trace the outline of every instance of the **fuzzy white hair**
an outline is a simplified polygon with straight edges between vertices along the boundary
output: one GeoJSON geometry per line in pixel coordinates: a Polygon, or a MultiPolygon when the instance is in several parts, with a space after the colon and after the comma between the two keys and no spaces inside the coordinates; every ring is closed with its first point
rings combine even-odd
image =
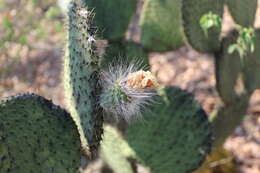
{"type": "Polygon", "coordinates": [[[141,62],[135,62],[130,62],[129,64],[125,64],[121,62],[115,65],[110,65],[106,70],[102,71],[101,76],[101,86],[103,87],[103,91],[100,98],[100,104],[106,112],[106,115],[112,115],[112,118],[117,121],[120,120],[125,120],[126,122],[130,122],[134,120],[140,119],[142,113],[147,107],[147,106],[153,102],[153,96],[157,95],[154,90],[149,88],[145,89],[138,90],[128,86],[127,81],[129,74],[137,71],[141,69],[141,62]],[[115,90],[122,93],[125,97],[121,97],[117,95],[115,97],[115,90]],[[116,101],[112,99],[116,97],[116,101]]]}

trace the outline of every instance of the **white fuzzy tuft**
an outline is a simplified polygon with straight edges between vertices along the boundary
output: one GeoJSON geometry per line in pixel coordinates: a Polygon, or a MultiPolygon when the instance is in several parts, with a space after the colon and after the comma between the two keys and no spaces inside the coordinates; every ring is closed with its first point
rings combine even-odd
{"type": "Polygon", "coordinates": [[[104,110],[106,111],[107,115],[111,115],[116,120],[124,120],[127,122],[141,118],[141,113],[145,110],[147,106],[153,102],[153,98],[156,94],[153,87],[141,88],[136,88],[130,85],[129,84],[129,75],[135,73],[136,71],[140,72],[149,73],[142,71],[138,71],[141,67],[139,62],[133,62],[127,65],[120,63],[116,65],[110,65],[107,70],[102,72],[101,83],[102,88],[103,86],[103,91],[100,98],[100,103],[104,110]]]}

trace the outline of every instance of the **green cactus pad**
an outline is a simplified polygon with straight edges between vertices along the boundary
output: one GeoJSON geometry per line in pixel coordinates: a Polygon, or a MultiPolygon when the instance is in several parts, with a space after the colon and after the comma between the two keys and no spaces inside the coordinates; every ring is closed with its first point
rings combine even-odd
{"type": "Polygon", "coordinates": [[[101,143],[101,158],[112,168],[115,173],[133,173],[133,170],[127,158],[131,156],[134,157],[135,154],[129,146],[127,142],[128,141],[125,141],[123,137],[116,128],[109,125],[104,126],[104,137],[101,143]]]}
{"type": "Polygon", "coordinates": [[[225,105],[219,108],[219,109],[216,116],[213,120],[212,122],[213,130],[213,135],[214,139],[216,139],[214,142],[214,146],[218,147],[223,145],[223,144],[228,137],[229,136],[233,133],[235,129],[243,120],[246,114],[246,113],[248,106],[250,95],[244,94],[242,95],[236,99],[234,103],[225,105]]]}
{"type": "Polygon", "coordinates": [[[256,89],[260,89],[260,50],[260,29],[257,29],[255,32],[256,36],[255,49],[253,53],[249,53],[247,57],[244,58],[243,74],[244,74],[245,85],[249,92],[253,92],[256,89]]]}
{"type": "Polygon", "coordinates": [[[8,98],[0,101],[0,161],[0,173],[36,173],[34,172],[43,173],[49,173],[53,172],[58,173],[76,173],[80,165],[80,138],[76,126],[68,113],[52,103],[52,102],[34,94],[26,94],[8,98]]]}
{"type": "Polygon", "coordinates": [[[181,18],[181,0],[145,0],[143,10],[141,14],[140,24],[141,28],[141,42],[148,51],[167,51],[181,47],[184,43],[183,38],[181,18]]]}
{"type": "Polygon", "coordinates": [[[216,86],[219,94],[222,99],[225,103],[230,103],[235,101],[238,95],[237,94],[235,90],[235,86],[236,86],[239,75],[241,72],[241,61],[238,52],[233,52],[232,54],[228,52],[229,46],[235,43],[239,34],[235,31],[231,31],[228,36],[223,39],[221,45],[221,50],[217,53],[215,57],[216,65],[215,74],[216,72],[216,86]]]}
{"type": "Polygon", "coordinates": [[[137,156],[138,160],[146,166],[151,168],[152,172],[169,173],[169,172],[176,173],[189,173],[199,167],[210,150],[212,140],[211,137],[211,128],[206,115],[200,105],[196,102],[191,94],[175,87],[167,87],[159,90],[160,97],[156,102],[153,108],[144,115],[144,121],[130,126],[127,132],[127,140],[130,146],[137,156]]]}
{"type": "Polygon", "coordinates": [[[219,50],[220,46],[220,38],[221,28],[212,28],[208,30],[208,34],[206,35],[200,25],[200,20],[203,15],[212,12],[212,13],[217,15],[222,18],[224,5],[223,4],[223,0],[183,0],[182,3],[182,14],[184,30],[187,40],[192,47],[198,51],[203,52],[215,52],[219,50]]]}
{"type": "Polygon", "coordinates": [[[104,39],[111,40],[117,40],[123,38],[126,32],[131,19],[135,12],[137,5],[137,0],[129,0],[125,1],[119,0],[85,0],[86,3],[89,8],[94,10],[95,15],[94,22],[97,27],[99,32],[104,39]]]}
{"type": "Polygon", "coordinates": [[[103,121],[102,110],[98,102],[98,96],[101,89],[99,85],[99,58],[96,53],[95,39],[93,35],[95,31],[91,22],[93,16],[85,9],[74,3],[71,3],[68,12],[68,43],[66,47],[66,54],[64,60],[64,77],[65,93],[69,107],[70,113],[77,125],[81,137],[82,147],[86,154],[90,156],[95,155],[99,145],[99,141],[101,140],[101,135],[103,131],[102,127],[103,121]]]}
{"type": "Polygon", "coordinates": [[[252,26],[254,25],[255,20],[256,12],[258,5],[258,0],[227,0],[225,1],[232,16],[236,23],[245,27],[252,26]]]}
{"type": "Polygon", "coordinates": [[[141,45],[132,41],[124,41],[122,42],[117,42],[109,44],[107,48],[106,47],[106,52],[103,58],[102,65],[100,66],[105,67],[106,67],[113,62],[125,62],[126,60],[130,62],[132,61],[137,62],[141,62],[141,66],[149,66],[149,61],[148,56],[144,51],[141,45]]]}

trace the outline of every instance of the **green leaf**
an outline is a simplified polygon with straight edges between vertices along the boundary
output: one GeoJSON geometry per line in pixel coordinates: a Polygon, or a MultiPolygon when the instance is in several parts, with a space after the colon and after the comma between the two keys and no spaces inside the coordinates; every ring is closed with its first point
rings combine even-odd
{"type": "Polygon", "coordinates": [[[206,36],[208,37],[208,30],[214,27],[220,29],[221,27],[222,20],[220,16],[215,14],[213,14],[210,10],[210,12],[205,14],[201,17],[199,22],[201,27],[203,30],[206,36]]]}
{"type": "Polygon", "coordinates": [[[60,14],[59,8],[57,7],[50,7],[46,13],[45,12],[45,17],[50,20],[51,19],[52,19],[59,16],[60,14]]]}
{"type": "Polygon", "coordinates": [[[248,27],[248,28],[240,26],[241,25],[236,25],[236,29],[238,30],[239,34],[239,35],[235,44],[231,45],[230,46],[228,52],[228,53],[232,53],[236,50],[239,54],[241,58],[247,54],[248,52],[253,53],[255,49],[254,50],[255,44],[255,40],[256,40],[255,36],[255,32],[253,28],[252,27],[248,27]]]}
{"type": "Polygon", "coordinates": [[[29,42],[28,41],[25,35],[23,35],[19,37],[18,40],[20,44],[25,45],[29,42]]]}
{"type": "Polygon", "coordinates": [[[5,16],[3,20],[3,25],[4,29],[8,30],[12,30],[13,29],[13,25],[11,21],[8,17],[5,16]]]}
{"type": "Polygon", "coordinates": [[[237,49],[237,45],[235,44],[231,44],[233,45],[230,45],[228,49],[228,53],[231,54],[237,49]]]}

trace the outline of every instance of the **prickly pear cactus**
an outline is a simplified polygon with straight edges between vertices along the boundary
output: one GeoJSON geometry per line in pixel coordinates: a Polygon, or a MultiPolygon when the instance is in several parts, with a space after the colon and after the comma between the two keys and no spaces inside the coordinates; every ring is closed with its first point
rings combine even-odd
{"type": "Polygon", "coordinates": [[[211,128],[206,115],[200,106],[200,105],[195,102],[192,95],[180,89],[172,87],[168,87],[159,90],[160,97],[152,107],[151,110],[145,113],[143,122],[132,124],[127,130],[125,139],[121,136],[119,134],[115,134],[115,129],[111,132],[110,128],[104,133],[104,144],[109,144],[109,141],[113,141],[113,145],[103,145],[102,142],[103,153],[107,156],[105,160],[109,164],[111,168],[114,168],[117,162],[115,158],[109,157],[108,153],[114,152],[121,156],[117,158],[125,157],[125,160],[132,157],[145,166],[151,169],[152,172],[169,173],[169,172],[178,173],[189,173],[199,167],[201,163],[205,158],[210,149],[212,140],[211,137],[211,128]],[[119,146],[120,151],[114,149],[115,146],[119,146]],[[126,140],[128,144],[122,141],[126,140]]]}
{"type": "Polygon", "coordinates": [[[32,173],[36,172],[43,173],[51,172],[60,173],[76,173],[80,165],[80,138],[76,126],[68,113],[52,103],[52,102],[34,94],[25,94],[7,98],[0,101],[0,161],[0,173],[14,172],[17,173],[32,173]]]}
{"type": "Polygon", "coordinates": [[[123,41],[121,42],[117,42],[109,44],[107,48],[106,47],[106,52],[102,60],[101,66],[103,67],[107,67],[109,64],[114,63],[118,63],[127,61],[130,62],[140,62],[141,66],[149,66],[149,64],[148,55],[144,51],[141,45],[132,41],[123,41]]]}
{"type": "Polygon", "coordinates": [[[256,89],[259,89],[260,87],[260,77],[259,79],[260,71],[260,29],[258,29],[255,31],[256,35],[255,49],[253,53],[249,53],[247,57],[244,58],[244,63],[243,70],[245,85],[248,91],[251,93],[256,89]]]}
{"type": "Polygon", "coordinates": [[[231,31],[228,36],[223,39],[221,45],[221,49],[216,55],[215,62],[216,70],[215,68],[216,80],[216,86],[219,94],[222,99],[225,103],[229,103],[234,102],[238,96],[238,94],[235,89],[239,75],[242,71],[241,62],[239,55],[237,52],[229,53],[228,48],[229,50],[229,46],[235,43],[238,36],[238,33],[235,31],[231,31]]]}
{"type": "Polygon", "coordinates": [[[70,113],[77,125],[81,138],[83,150],[89,155],[95,154],[101,139],[103,118],[102,117],[102,110],[98,103],[98,96],[100,91],[99,80],[99,58],[96,54],[95,40],[94,35],[95,30],[91,23],[93,15],[83,7],[75,3],[71,3],[68,12],[68,43],[66,47],[66,54],[64,60],[64,76],[65,92],[68,101],[70,113]]]}
{"type": "Polygon", "coordinates": [[[144,5],[141,15],[140,23],[141,31],[141,42],[147,50],[152,51],[167,51],[178,48],[184,44],[183,39],[181,17],[181,0],[145,0],[144,5]]]}
{"type": "Polygon", "coordinates": [[[212,14],[219,15],[217,16],[222,17],[223,13],[224,4],[223,0],[183,0],[182,3],[182,14],[184,31],[188,42],[192,47],[198,51],[203,52],[216,52],[220,47],[220,39],[221,27],[219,28],[210,28],[207,35],[204,32],[200,25],[200,20],[203,15],[212,12],[212,14]]]}
{"type": "Polygon", "coordinates": [[[245,27],[252,26],[254,25],[256,12],[258,5],[258,1],[256,0],[227,0],[225,1],[232,16],[236,23],[245,27]]]}
{"type": "Polygon", "coordinates": [[[135,12],[137,5],[137,1],[135,0],[129,0],[125,1],[119,0],[85,0],[86,5],[91,9],[93,9],[95,12],[94,24],[99,28],[98,33],[99,31],[101,37],[108,40],[118,40],[123,38],[125,34],[131,19],[135,12]]]}

